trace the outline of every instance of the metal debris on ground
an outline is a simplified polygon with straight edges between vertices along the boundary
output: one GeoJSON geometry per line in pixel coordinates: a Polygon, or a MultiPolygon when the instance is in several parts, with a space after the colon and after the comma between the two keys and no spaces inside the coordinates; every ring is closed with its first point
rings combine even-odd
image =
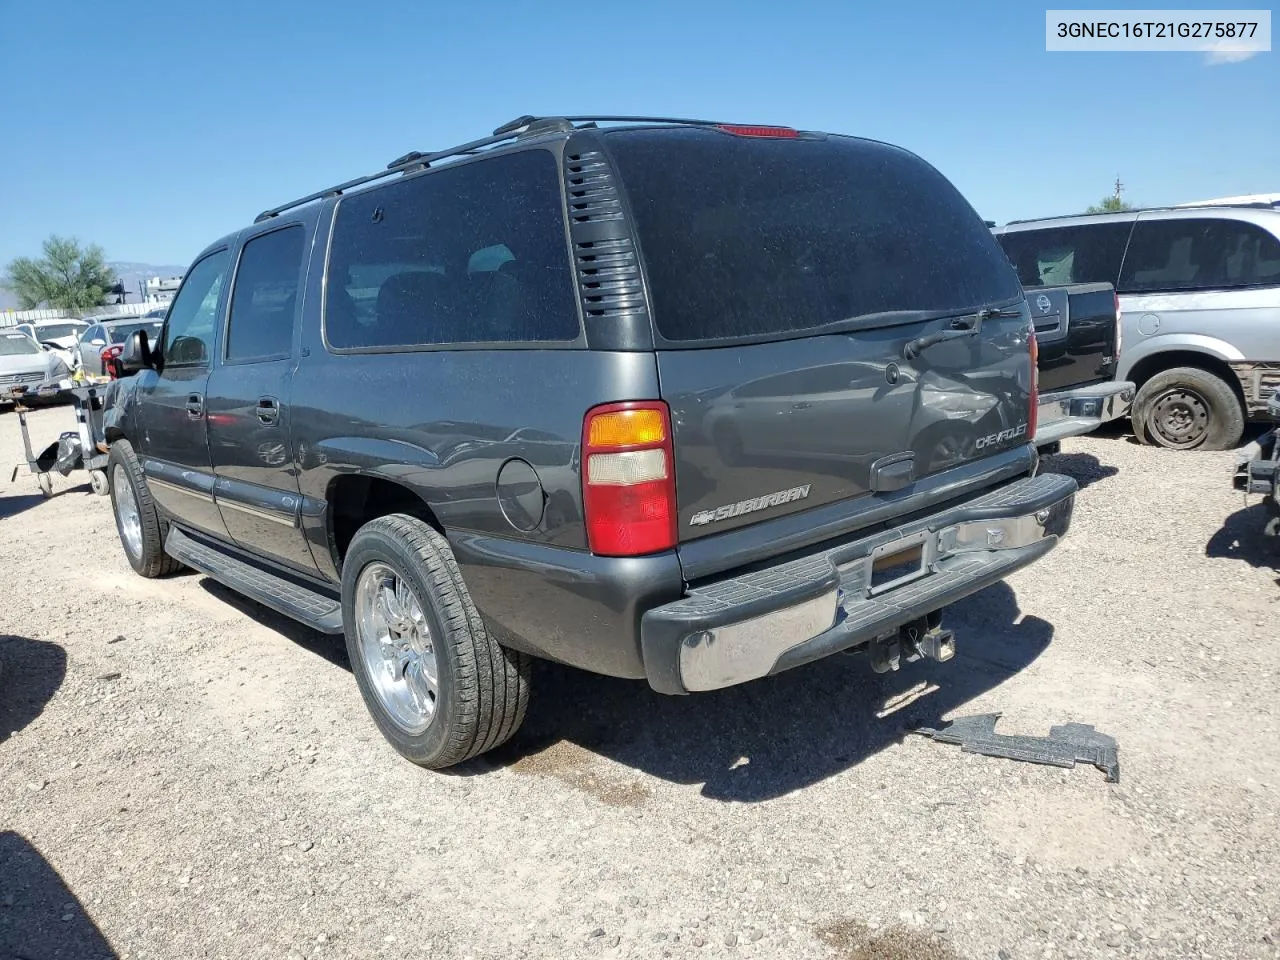
{"type": "Polygon", "coordinates": [[[1119,782],[1118,748],[1114,738],[1097,732],[1091,724],[1068,723],[1052,727],[1047,737],[996,734],[994,729],[1001,713],[992,713],[959,718],[939,724],[936,728],[924,726],[913,728],[910,732],[929,737],[937,742],[960,745],[964,752],[1068,768],[1072,768],[1077,761],[1090,763],[1105,773],[1107,782],[1119,782]]]}

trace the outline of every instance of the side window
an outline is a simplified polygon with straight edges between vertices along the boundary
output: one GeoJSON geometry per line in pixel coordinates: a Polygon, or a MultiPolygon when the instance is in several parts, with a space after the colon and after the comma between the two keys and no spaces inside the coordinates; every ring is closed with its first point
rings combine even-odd
{"type": "Polygon", "coordinates": [[[84,331],[80,339],[84,342],[91,344],[95,341],[104,339],[102,328],[95,325],[84,331]]]}
{"type": "Polygon", "coordinates": [[[1280,241],[1262,228],[1245,221],[1203,218],[1139,221],[1127,254],[1119,286],[1120,292],[1186,291],[1236,288],[1280,284],[1280,241]]]}
{"type": "Polygon", "coordinates": [[[306,232],[302,226],[290,226],[249,240],[243,247],[231,295],[225,358],[230,361],[286,357],[291,350],[306,232]]]}
{"type": "Polygon", "coordinates": [[[1024,287],[1065,285],[1075,283],[1106,282],[1116,284],[1132,224],[1126,221],[1035,230],[1016,231],[999,235],[998,239],[1024,287]]]}
{"type": "Polygon", "coordinates": [[[571,270],[566,248],[559,177],[555,160],[547,150],[530,150],[466,163],[345,197],[338,206],[327,269],[325,323],[326,342],[336,349],[488,342],[565,341],[576,339],[580,331],[571,270]]]}
{"type": "Polygon", "coordinates": [[[212,254],[195,264],[188,272],[167,316],[162,354],[165,366],[195,366],[207,364],[212,354],[217,306],[229,259],[229,253],[224,250],[212,254]]]}

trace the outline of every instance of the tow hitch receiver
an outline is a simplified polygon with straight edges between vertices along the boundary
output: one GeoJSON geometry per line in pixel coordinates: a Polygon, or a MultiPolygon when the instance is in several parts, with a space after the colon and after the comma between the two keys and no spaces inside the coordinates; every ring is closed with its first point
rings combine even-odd
{"type": "Polygon", "coordinates": [[[867,653],[873,672],[881,673],[899,670],[902,658],[911,663],[925,657],[940,662],[950,660],[955,654],[955,632],[941,627],[941,612],[937,611],[905,625],[896,633],[874,639],[867,644],[867,653]]]}

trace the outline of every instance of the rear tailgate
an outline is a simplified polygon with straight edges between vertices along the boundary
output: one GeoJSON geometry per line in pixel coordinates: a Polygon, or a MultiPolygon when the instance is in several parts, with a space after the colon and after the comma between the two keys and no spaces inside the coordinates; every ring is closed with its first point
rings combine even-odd
{"type": "Polygon", "coordinates": [[[1114,287],[1109,283],[1084,283],[1055,287],[1032,287],[1027,290],[1027,298],[1038,340],[1040,389],[1044,394],[1109,379],[1116,369],[1117,306],[1114,287]]]}
{"type": "Polygon", "coordinates": [[[707,130],[615,131],[607,139],[635,218],[653,309],[662,397],[672,409],[680,538],[682,542],[834,502],[900,491],[914,480],[1025,443],[1028,439],[1031,380],[1028,311],[1014,272],[980,217],[936,170],[908,152],[884,144],[844,137],[758,138],[707,130]],[[911,351],[908,343],[945,330],[956,337],[911,351]]]}

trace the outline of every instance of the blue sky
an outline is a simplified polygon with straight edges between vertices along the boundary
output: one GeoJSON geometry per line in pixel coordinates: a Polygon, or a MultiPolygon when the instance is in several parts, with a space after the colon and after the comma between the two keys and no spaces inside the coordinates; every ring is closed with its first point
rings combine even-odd
{"type": "Polygon", "coordinates": [[[1132,203],[1170,203],[1244,193],[1280,191],[1280,61],[1276,52],[1211,66],[1203,53],[1045,53],[1043,3],[680,2],[612,3],[353,3],[348,0],[266,0],[190,5],[152,0],[52,3],[41,0],[2,0],[0,112],[9,120],[0,154],[0,263],[34,252],[51,232],[102,244],[110,259],[184,265],[208,242],[247,223],[264,207],[372,170],[411,149],[438,148],[478,136],[520,113],[648,113],[790,125],[870,136],[911,148],[942,170],[989,220],[1075,212],[1108,193],[1118,173],[1132,203]]]}

